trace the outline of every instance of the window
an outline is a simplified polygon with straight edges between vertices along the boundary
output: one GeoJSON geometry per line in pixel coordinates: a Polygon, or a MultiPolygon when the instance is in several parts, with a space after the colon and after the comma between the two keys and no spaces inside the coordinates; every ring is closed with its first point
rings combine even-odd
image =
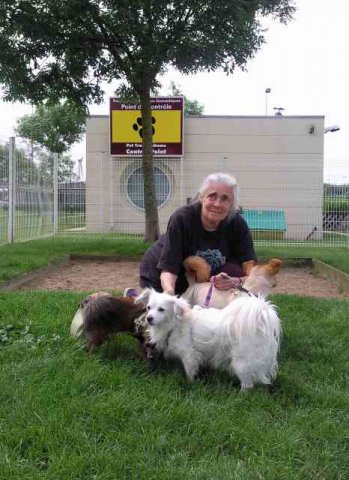
{"type": "MultiPolygon", "coordinates": [[[[144,193],[143,172],[141,166],[132,171],[126,181],[126,189],[128,198],[132,204],[139,208],[144,209],[144,193]]],[[[168,177],[164,171],[157,167],[154,167],[154,173],[155,187],[157,202],[157,206],[160,207],[164,205],[169,198],[170,190],[170,182],[168,177]]]]}

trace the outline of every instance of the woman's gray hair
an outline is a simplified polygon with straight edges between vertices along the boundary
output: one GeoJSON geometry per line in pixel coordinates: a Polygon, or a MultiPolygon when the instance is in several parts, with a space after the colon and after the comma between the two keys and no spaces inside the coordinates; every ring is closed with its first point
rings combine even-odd
{"type": "Polygon", "coordinates": [[[238,199],[238,185],[235,177],[229,174],[221,172],[213,173],[205,177],[198,192],[191,202],[192,204],[199,203],[205,193],[209,188],[212,183],[216,183],[225,185],[230,188],[232,193],[233,201],[230,211],[230,216],[232,216],[239,210],[238,199]]]}

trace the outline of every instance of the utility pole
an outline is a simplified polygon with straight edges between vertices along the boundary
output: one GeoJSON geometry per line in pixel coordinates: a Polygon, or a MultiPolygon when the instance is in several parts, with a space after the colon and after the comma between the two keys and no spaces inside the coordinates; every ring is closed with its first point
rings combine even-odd
{"type": "Polygon", "coordinates": [[[265,89],[265,114],[267,117],[268,113],[268,94],[272,93],[271,92],[271,87],[270,89],[269,87],[265,89]]]}

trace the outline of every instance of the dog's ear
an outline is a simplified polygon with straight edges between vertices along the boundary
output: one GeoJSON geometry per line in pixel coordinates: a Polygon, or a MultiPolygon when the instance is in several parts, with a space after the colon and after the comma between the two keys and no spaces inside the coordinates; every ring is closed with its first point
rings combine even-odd
{"type": "Polygon", "coordinates": [[[152,292],[152,289],[148,288],[145,288],[139,296],[135,299],[134,303],[137,304],[142,303],[145,305],[148,303],[150,296],[152,292]]]}
{"type": "Polygon", "coordinates": [[[190,307],[188,303],[184,299],[180,298],[175,298],[174,307],[174,314],[176,318],[181,319],[184,315],[186,313],[190,310],[190,307]]]}
{"type": "Polygon", "coordinates": [[[282,262],[280,259],[271,259],[268,263],[271,271],[272,269],[273,274],[276,274],[279,270],[281,268],[282,262]]]}
{"type": "Polygon", "coordinates": [[[251,270],[256,264],[257,263],[253,260],[249,260],[242,263],[242,268],[246,276],[248,276],[250,274],[251,270]]]}

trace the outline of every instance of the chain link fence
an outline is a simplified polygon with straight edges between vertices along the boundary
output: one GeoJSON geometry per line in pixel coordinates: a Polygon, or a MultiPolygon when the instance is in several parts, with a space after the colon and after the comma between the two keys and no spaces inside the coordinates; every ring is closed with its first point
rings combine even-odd
{"type": "Polygon", "coordinates": [[[349,161],[342,160],[332,161],[330,165],[325,165],[324,201],[323,206],[323,229],[327,236],[334,241],[346,242],[349,248],[349,161]]]}
{"type": "MultiPolygon", "coordinates": [[[[88,225],[86,214],[86,201],[97,204],[96,219],[103,214],[103,209],[110,209],[110,217],[118,220],[119,229],[114,229],[112,224],[107,235],[118,236],[142,236],[132,223],[128,212],[137,208],[141,222],[144,214],[143,206],[143,177],[140,159],[130,168],[127,175],[119,173],[126,171],[123,164],[114,162],[115,177],[103,188],[108,190],[108,205],[99,204],[98,198],[102,196],[102,192],[89,188],[89,184],[82,180],[70,182],[59,183],[57,171],[59,159],[56,155],[54,168],[49,171],[41,169],[40,160],[31,153],[16,147],[17,139],[12,138],[0,145],[0,244],[18,242],[58,235],[74,238],[86,236],[95,236],[99,234],[98,222],[90,219],[88,225]]],[[[256,244],[265,245],[304,245],[342,246],[349,247],[349,177],[345,176],[349,169],[349,162],[342,161],[332,166],[332,172],[327,169],[327,176],[335,178],[335,181],[326,179],[323,188],[322,232],[320,236],[310,217],[307,227],[308,234],[300,241],[289,240],[283,236],[280,227],[282,219],[277,213],[277,205],[270,205],[269,217],[263,219],[264,224],[259,226],[260,218],[258,206],[252,210],[242,208],[242,212],[250,224],[256,244]],[[266,230],[267,225],[273,226],[270,230],[266,230]]],[[[160,210],[170,206],[167,202],[171,195],[189,201],[185,193],[189,184],[197,184],[198,172],[194,171],[185,179],[181,173],[180,159],[175,161],[176,174],[172,177],[163,171],[160,163],[155,162],[155,182],[160,210]]],[[[166,225],[170,213],[166,213],[161,222],[166,225]]],[[[174,207],[180,206],[179,200],[174,207]]]]}
{"type": "Polygon", "coordinates": [[[15,138],[11,137],[8,142],[0,145],[0,243],[12,243],[47,237],[53,235],[54,230],[53,215],[53,179],[51,175],[44,174],[38,161],[32,153],[27,152],[21,148],[16,148],[15,138]]]}

